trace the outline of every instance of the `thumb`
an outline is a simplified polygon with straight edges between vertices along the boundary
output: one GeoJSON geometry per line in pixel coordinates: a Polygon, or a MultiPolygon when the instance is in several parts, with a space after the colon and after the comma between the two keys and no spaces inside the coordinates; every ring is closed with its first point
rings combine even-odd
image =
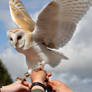
{"type": "Polygon", "coordinates": [[[56,90],[57,89],[56,85],[52,82],[49,81],[48,83],[48,87],[49,86],[53,89],[51,90],[56,90]]]}
{"type": "Polygon", "coordinates": [[[31,86],[31,84],[29,82],[25,81],[24,80],[23,85],[30,88],[31,86]]]}

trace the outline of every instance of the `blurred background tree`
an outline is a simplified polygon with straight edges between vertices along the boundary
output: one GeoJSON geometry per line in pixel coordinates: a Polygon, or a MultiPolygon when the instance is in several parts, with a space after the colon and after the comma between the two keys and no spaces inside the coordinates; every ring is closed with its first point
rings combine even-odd
{"type": "Polygon", "coordinates": [[[11,84],[13,82],[11,77],[7,70],[3,64],[1,60],[0,61],[0,86],[11,84]]]}

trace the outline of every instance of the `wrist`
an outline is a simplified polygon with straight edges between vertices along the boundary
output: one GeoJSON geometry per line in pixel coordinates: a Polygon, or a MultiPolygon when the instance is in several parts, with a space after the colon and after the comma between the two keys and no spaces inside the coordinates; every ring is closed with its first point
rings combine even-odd
{"type": "Polygon", "coordinates": [[[34,80],[33,83],[35,82],[39,82],[43,84],[45,82],[41,80],[34,80]]]}
{"type": "Polygon", "coordinates": [[[32,90],[39,89],[43,91],[46,91],[47,89],[47,87],[42,83],[38,82],[34,82],[33,84],[32,82],[31,89],[32,90]]]}

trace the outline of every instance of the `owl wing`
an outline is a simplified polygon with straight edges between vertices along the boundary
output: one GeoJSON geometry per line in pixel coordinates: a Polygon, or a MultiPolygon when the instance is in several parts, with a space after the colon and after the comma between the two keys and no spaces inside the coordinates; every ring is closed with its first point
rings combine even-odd
{"type": "Polygon", "coordinates": [[[50,48],[57,48],[62,47],[71,39],[76,28],[76,24],[80,21],[83,16],[87,11],[91,5],[92,3],[92,1],[90,0],[52,0],[41,12],[38,17],[38,18],[36,26],[35,36],[37,40],[41,42],[43,44],[50,48]]]}
{"type": "Polygon", "coordinates": [[[24,6],[20,0],[9,0],[9,4],[11,16],[14,22],[21,28],[26,29],[32,31],[34,30],[35,24],[35,23],[29,15],[24,7],[24,6]]]}

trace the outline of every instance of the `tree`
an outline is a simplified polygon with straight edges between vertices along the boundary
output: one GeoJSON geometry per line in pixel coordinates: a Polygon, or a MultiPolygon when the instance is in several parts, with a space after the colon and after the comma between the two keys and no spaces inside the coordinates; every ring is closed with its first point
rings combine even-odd
{"type": "Polygon", "coordinates": [[[7,70],[3,64],[1,60],[0,61],[0,86],[11,84],[13,82],[10,75],[7,70]]]}

